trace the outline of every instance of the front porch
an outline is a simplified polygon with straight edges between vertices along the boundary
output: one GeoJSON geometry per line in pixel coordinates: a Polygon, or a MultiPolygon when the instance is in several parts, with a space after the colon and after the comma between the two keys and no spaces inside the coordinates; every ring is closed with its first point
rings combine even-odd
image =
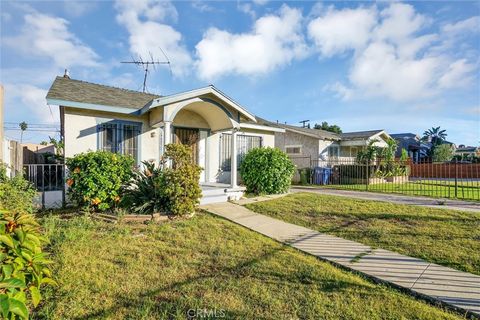
{"type": "Polygon", "coordinates": [[[167,100],[163,98],[153,100],[142,112],[149,112],[149,125],[157,129],[160,156],[164,151],[165,145],[172,143],[180,143],[188,145],[192,148],[192,157],[195,163],[203,168],[200,180],[206,194],[220,195],[220,190],[228,189],[228,193],[235,193],[238,189],[238,152],[237,137],[240,133],[240,120],[256,121],[254,116],[249,113],[213,88],[209,87],[200,94],[184,94],[167,100]],[[231,137],[227,144],[227,136],[231,137]],[[224,165],[228,162],[228,168],[224,165]]]}

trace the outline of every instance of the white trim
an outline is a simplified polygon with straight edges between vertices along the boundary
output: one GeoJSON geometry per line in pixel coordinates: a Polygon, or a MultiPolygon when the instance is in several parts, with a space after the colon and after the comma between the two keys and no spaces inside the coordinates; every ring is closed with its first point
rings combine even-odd
{"type": "Polygon", "coordinates": [[[282,128],[278,128],[267,126],[255,124],[245,123],[240,123],[240,128],[255,129],[259,130],[275,132],[279,132],[284,133],[285,131],[286,130],[282,128]]]}
{"type": "Polygon", "coordinates": [[[217,89],[213,86],[206,87],[189,91],[168,96],[158,98],[153,100],[144,106],[140,111],[140,115],[141,115],[156,107],[161,106],[168,105],[177,102],[194,98],[198,97],[202,95],[211,94],[224,101],[230,106],[241,113],[246,117],[251,120],[256,122],[254,115],[250,113],[245,109],[223,93],[217,89]]]}
{"type": "Polygon", "coordinates": [[[82,109],[95,110],[109,112],[117,113],[126,114],[138,115],[139,110],[131,108],[116,106],[111,106],[96,104],[77,102],[64,100],[54,99],[47,99],[47,104],[52,105],[64,106],[69,107],[82,109]]]}

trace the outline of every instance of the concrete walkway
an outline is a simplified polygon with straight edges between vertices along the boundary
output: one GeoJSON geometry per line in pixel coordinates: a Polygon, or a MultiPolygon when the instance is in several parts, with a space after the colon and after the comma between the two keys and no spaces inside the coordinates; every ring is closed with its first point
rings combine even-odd
{"type": "Polygon", "coordinates": [[[227,219],[238,224],[307,253],[367,275],[377,280],[392,284],[434,301],[443,303],[476,316],[480,318],[480,276],[462,272],[390,251],[381,249],[375,249],[359,243],[320,233],[316,231],[252,212],[242,206],[227,202],[204,205],[200,207],[209,212],[227,219]]]}
{"type": "Polygon", "coordinates": [[[346,197],[359,199],[379,201],[402,204],[436,208],[476,212],[480,212],[480,203],[466,201],[445,199],[438,199],[426,197],[402,195],[361,191],[345,190],[330,189],[305,186],[296,186],[291,188],[290,192],[309,192],[327,195],[341,196],[346,197]]]}

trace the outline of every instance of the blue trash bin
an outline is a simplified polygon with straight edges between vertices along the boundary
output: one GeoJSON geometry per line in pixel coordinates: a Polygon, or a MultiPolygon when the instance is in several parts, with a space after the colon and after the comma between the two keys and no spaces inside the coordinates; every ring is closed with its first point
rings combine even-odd
{"type": "Polygon", "coordinates": [[[322,184],[323,176],[323,168],[321,167],[315,167],[313,170],[313,184],[319,185],[322,184]]]}
{"type": "Polygon", "coordinates": [[[332,169],[330,168],[323,168],[322,177],[322,183],[323,185],[327,185],[329,182],[330,177],[331,175],[332,169]]]}

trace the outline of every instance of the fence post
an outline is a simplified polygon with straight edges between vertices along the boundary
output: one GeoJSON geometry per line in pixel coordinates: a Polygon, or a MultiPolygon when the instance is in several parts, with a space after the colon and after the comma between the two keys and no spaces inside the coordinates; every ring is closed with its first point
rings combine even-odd
{"type": "Polygon", "coordinates": [[[369,179],[369,172],[370,160],[367,160],[366,171],[366,191],[368,191],[369,179]]]}
{"type": "Polygon", "coordinates": [[[458,160],[456,158],[455,161],[455,198],[458,198],[458,163],[457,165],[458,160]]]}

